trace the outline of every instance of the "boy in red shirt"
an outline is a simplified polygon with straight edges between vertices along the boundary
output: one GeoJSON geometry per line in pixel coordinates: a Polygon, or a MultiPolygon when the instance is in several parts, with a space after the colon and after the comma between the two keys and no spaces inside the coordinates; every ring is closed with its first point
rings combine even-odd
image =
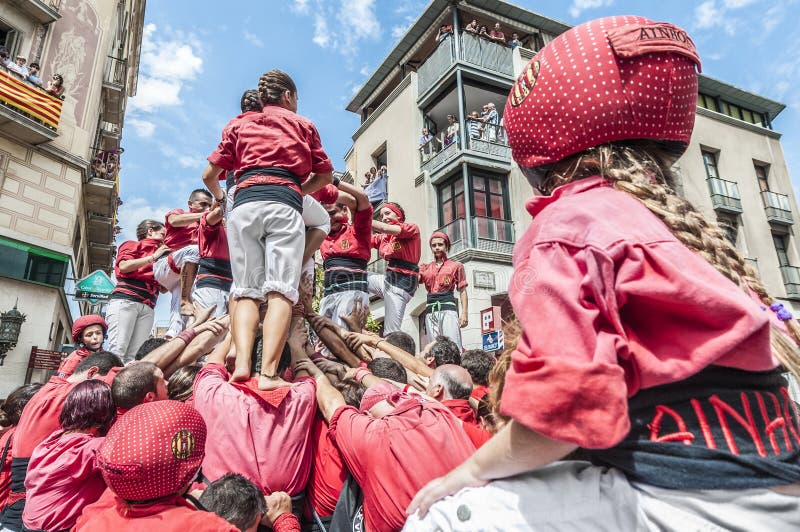
{"type": "Polygon", "coordinates": [[[266,390],[286,385],[277,372],[278,361],[289,330],[292,307],[297,301],[303,254],[305,229],[302,219],[302,197],[332,182],[332,163],[322,148],[319,135],[313,123],[297,114],[297,88],[289,76],[277,69],[263,74],[259,82],[259,91],[264,108],[261,112],[236,122],[225,129],[223,138],[216,151],[209,156],[209,163],[202,177],[216,199],[223,199],[217,178],[221,171],[235,170],[236,192],[228,223],[228,229],[234,285],[233,296],[237,301],[232,313],[232,327],[237,356],[233,381],[247,380],[250,376],[250,356],[260,318],[259,307],[266,300],[267,308],[263,324],[263,365],[260,372],[259,387],[266,390]]]}
{"type": "Polygon", "coordinates": [[[198,234],[200,219],[211,207],[212,198],[209,192],[203,189],[195,189],[190,195],[188,202],[189,212],[177,207],[165,215],[165,225],[166,231],[164,243],[171,251],[168,255],[162,256],[153,266],[154,278],[171,294],[170,323],[166,336],[175,338],[185,327],[187,317],[195,314],[191,299],[191,294],[200,258],[198,246],[198,234]]]}
{"type": "Polygon", "coordinates": [[[72,329],[72,336],[73,342],[79,344],[79,347],[67,356],[61,363],[58,369],[57,375],[63,378],[69,377],[80,362],[92,353],[101,350],[108,328],[106,321],[100,315],[90,315],[82,316],[75,320],[72,329]]]}
{"type": "Polygon", "coordinates": [[[513,156],[537,193],[526,206],[534,218],[525,235],[516,243],[509,295],[523,333],[512,351],[500,402],[500,413],[510,419],[497,434],[459,467],[423,488],[409,507],[407,530],[433,530],[469,509],[469,529],[488,528],[500,518],[506,528],[593,530],[676,530],[795,529],[800,511],[800,466],[798,416],[790,401],[782,364],[798,375],[798,327],[789,312],[771,298],[757,275],[727,240],[723,230],[674,193],[673,162],[688,148],[696,112],[699,58],[691,37],[674,25],[628,16],[599,19],[571,28],[538,52],[517,80],[506,103],[504,120],[513,156]],[[591,462],[559,461],[579,446],[589,454],[591,462]]]}
{"type": "Polygon", "coordinates": [[[434,257],[433,262],[422,265],[420,269],[420,278],[425,286],[428,293],[427,297],[425,321],[427,338],[432,341],[439,336],[444,336],[450,339],[458,345],[459,349],[463,349],[460,329],[468,325],[468,297],[466,289],[468,285],[463,264],[459,262],[448,259],[446,254],[450,249],[450,238],[443,232],[434,232],[429,241],[434,257]],[[459,291],[461,307],[459,319],[459,310],[453,292],[455,288],[459,291]]]}
{"type": "Polygon", "coordinates": [[[232,281],[231,267],[226,228],[223,223],[223,209],[218,205],[213,210],[203,213],[200,220],[198,235],[198,245],[200,260],[194,289],[192,295],[193,302],[199,307],[206,308],[216,304],[212,317],[220,316],[228,313],[228,302],[232,281]]]}
{"type": "Polygon", "coordinates": [[[162,223],[154,220],[144,220],[137,225],[136,233],[138,241],[126,241],[119,246],[115,262],[115,275],[117,283],[107,305],[105,318],[108,323],[108,350],[119,355],[126,363],[132,361],[139,348],[150,336],[154,319],[154,309],[159,292],[159,284],[153,277],[153,264],[171,250],[164,244],[165,228],[162,223]]]}
{"type": "Polygon", "coordinates": [[[370,274],[368,280],[370,293],[380,296],[384,301],[384,334],[400,331],[407,303],[412,299],[418,286],[419,262],[421,253],[420,232],[418,225],[406,222],[404,210],[396,203],[386,202],[380,208],[381,221],[372,223],[373,232],[378,233],[372,236],[371,246],[378,250],[378,255],[387,262],[385,275],[370,274]]]}

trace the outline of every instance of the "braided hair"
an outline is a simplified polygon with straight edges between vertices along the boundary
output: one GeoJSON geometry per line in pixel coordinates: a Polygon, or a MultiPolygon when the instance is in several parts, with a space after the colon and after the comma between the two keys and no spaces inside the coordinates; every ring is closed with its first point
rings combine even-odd
{"type": "Polygon", "coordinates": [[[242,114],[249,111],[262,111],[263,105],[258,90],[251,89],[244,91],[244,92],[241,98],[240,106],[242,114]]]}
{"type": "MultiPolygon", "coordinates": [[[[674,192],[676,178],[670,166],[683,150],[675,143],[648,141],[623,141],[594,147],[556,163],[555,168],[545,176],[538,188],[548,195],[558,186],[583,178],[598,175],[611,180],[613,187],[636,198],[663,222],[674,236],[687,247],[696,252],[726,277],[735,283],[747,293],[755,293],[766,307],[777,301],[768,292],[756,271],[749,265],[726,237],[723,229],[717,222],[707,219],[689,202],[674,192]]],[[[793,342],[778,330],[773,330],[771,337],[772,352],[788,371],[800,379],[800,327],[792,319],[784,322],[793,342]]]]}
{"type": "Polygon", "coordinates": [[[286,91],[288,91],[293,95],[297,94],[297,89],[295,83],[289,75],[279,69],[274,69],[265,73],[260,77],[258,85],[258,91],[263,105],[274,105],[279,104],[286,91]]]}

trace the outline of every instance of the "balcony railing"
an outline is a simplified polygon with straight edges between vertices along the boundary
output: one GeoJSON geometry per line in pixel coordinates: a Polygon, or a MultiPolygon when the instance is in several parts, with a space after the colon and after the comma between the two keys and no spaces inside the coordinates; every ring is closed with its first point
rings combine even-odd
{"type": "Polygon", "coordinates": [[[124,151],[123,147],[115,150],[96,150],[90,167],[90,179],[94,179],[115,184],[118,182],[118,177],[120,166],[120,156],[124,151]]]}
{"type": "Polygon", "coordinates": [[[510,151],[504,127],[497,124],[487,123],[479,120],[471,119],[467,119],[466,123],[467,133],[467,147],[472,150],[505,158],[510,158],[510,151]]]}
{"type": "Polygon", "coordinates": [[[127,70],[127,63],[125,59],[121,59],[113,56],[108,56],[104,76],[104,83],[118,87],[121,89],[125,86],[127,70]]]}
{"type": "Polygon", "coordinates": [[[762,191],[761,195],[768,221],[785,225],[793,225],[793,219],[789,197],[786,195],[770,191],[762,191]]]}
{"type": "Polygon", "coordinates": [[[461,51],[463,61],[470,63],[484,69],[508,76],[513,78],[513,50],[509,47],[500,43],[492,42],[468,32],[461,33],[461,51]]]}
{"type": "Polygon", "coordinates": [[[787,297],[792,298],[800,297],[800,268],[793,266],[781,266],[780,269],[787,295],[787,297]]]}
{"type": "Polygon", "coordinates": [[[438,79],[446,72],[455,61],[454,41],[452,36],[449,36],[439,43],[432,55],[427,58],[417,71],[418,79],[418,93],[420,96],[433,86],[438,79]]]}
{"type": "Polygon", "coordinates": [[[437,230],[449,235],[451,242],[450,254],[453,255],[470,248],[484,251],[508,254],[512,253],[515,240],[514,227],[512,221],[476,216],[471,218],[472,237],[471,242],[467,234],[467,219],[459,218],[437,230]]]}
{"type": "Polygon", "coordinates": [[[736,214],[742,213],[741,199],[736,182],[726,180],[718,178],[708,178],[707,180],[711,196],[713,209],[736,214]]]}
{"type": "Polygon", "coordinates": [[[31,16],[41,24],[48,24],[57,20],[61,17],[59,11],[62,0],[16,0],[14,3],[23,11],[31,16]]]}
{"type": "Polygon", "coordinates": [[[434,171],[450,160],[458,156],[461,151],[458,140],[453,141],[445,145],[444,142],[438,139],[433,139],[426,144],[420,147],[421,166],[430,172],[434,171]],[[443,145],[445,147],[439,151],[435,150],[443,145]]]}
{"type": "Polygon", "coordinates": [[[0,104],[7,112],[3,113],[15,122],[17,126],[27,126],[28,132],[8,130],[13,136],[34,143],[55,138],[62,110],[62,100],[51,95],[39,88],[32,86],[15,75],[0,68],[0,104]]]}

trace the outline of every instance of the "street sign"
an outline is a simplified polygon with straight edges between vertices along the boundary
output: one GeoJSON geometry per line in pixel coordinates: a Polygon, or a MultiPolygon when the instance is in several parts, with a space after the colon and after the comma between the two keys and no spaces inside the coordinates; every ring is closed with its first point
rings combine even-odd
{"type": "Polygon", "coordinates": [[[501,307],[499,306],[493,306],[481,311],[480,310],[481,330],[482,335],[502,328],[501,307]]]}
{"type": "Polygon", "coordinates": [[[102,301],[108,301],[115,285],[108,275],[101,270],[96,270],[77,282],[75,293],[75,299],[89,300],[93,302],[102,301]]]}
{"type": "Polygon", "coordinates": [[[33,369],[41,369],[54,371],[58,370],[62,360],[66,355],[64,352],[44,349],[32,346],[29,361],[28,368],[33,369]]]}
{"type": "Polygon", "coordinates": [[[497,331],[493,331],[482,335],[482,346],[483,350],[488,352],[493,351],[499,351],[504,349],[504,334],[502,330],[497,331]]]}

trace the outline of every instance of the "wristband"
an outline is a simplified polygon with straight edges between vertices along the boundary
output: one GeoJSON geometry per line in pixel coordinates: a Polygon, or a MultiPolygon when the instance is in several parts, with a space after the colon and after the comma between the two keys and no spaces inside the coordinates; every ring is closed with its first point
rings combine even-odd
{"type": "Polygon", "coordinates": [[[336,187],[338,188],[341,181],[340,177],[334,176],[332,180],[332,184],[336,187]]]}
{"type": "Polygon", "coordinates": [[[353,379],[355,380],[360,383],[361,383],[364,378],[368,375],[371,375],[371,371],[369,369],[363,368],[359,368],[354,372],[353,379]]]}
{"type": "Polygon", "coordinates": [[[176,337],[184,341],[187,345],[196,337],[197,333],[194,328],[190,329],[187,329],[178,334],[176,337]]]}
{"type": "Polygon", "coordinates": [[[405,386],[404,386],[402,391],[405,393],[407,393],[410,387],[407,383],[405,386]]]}

